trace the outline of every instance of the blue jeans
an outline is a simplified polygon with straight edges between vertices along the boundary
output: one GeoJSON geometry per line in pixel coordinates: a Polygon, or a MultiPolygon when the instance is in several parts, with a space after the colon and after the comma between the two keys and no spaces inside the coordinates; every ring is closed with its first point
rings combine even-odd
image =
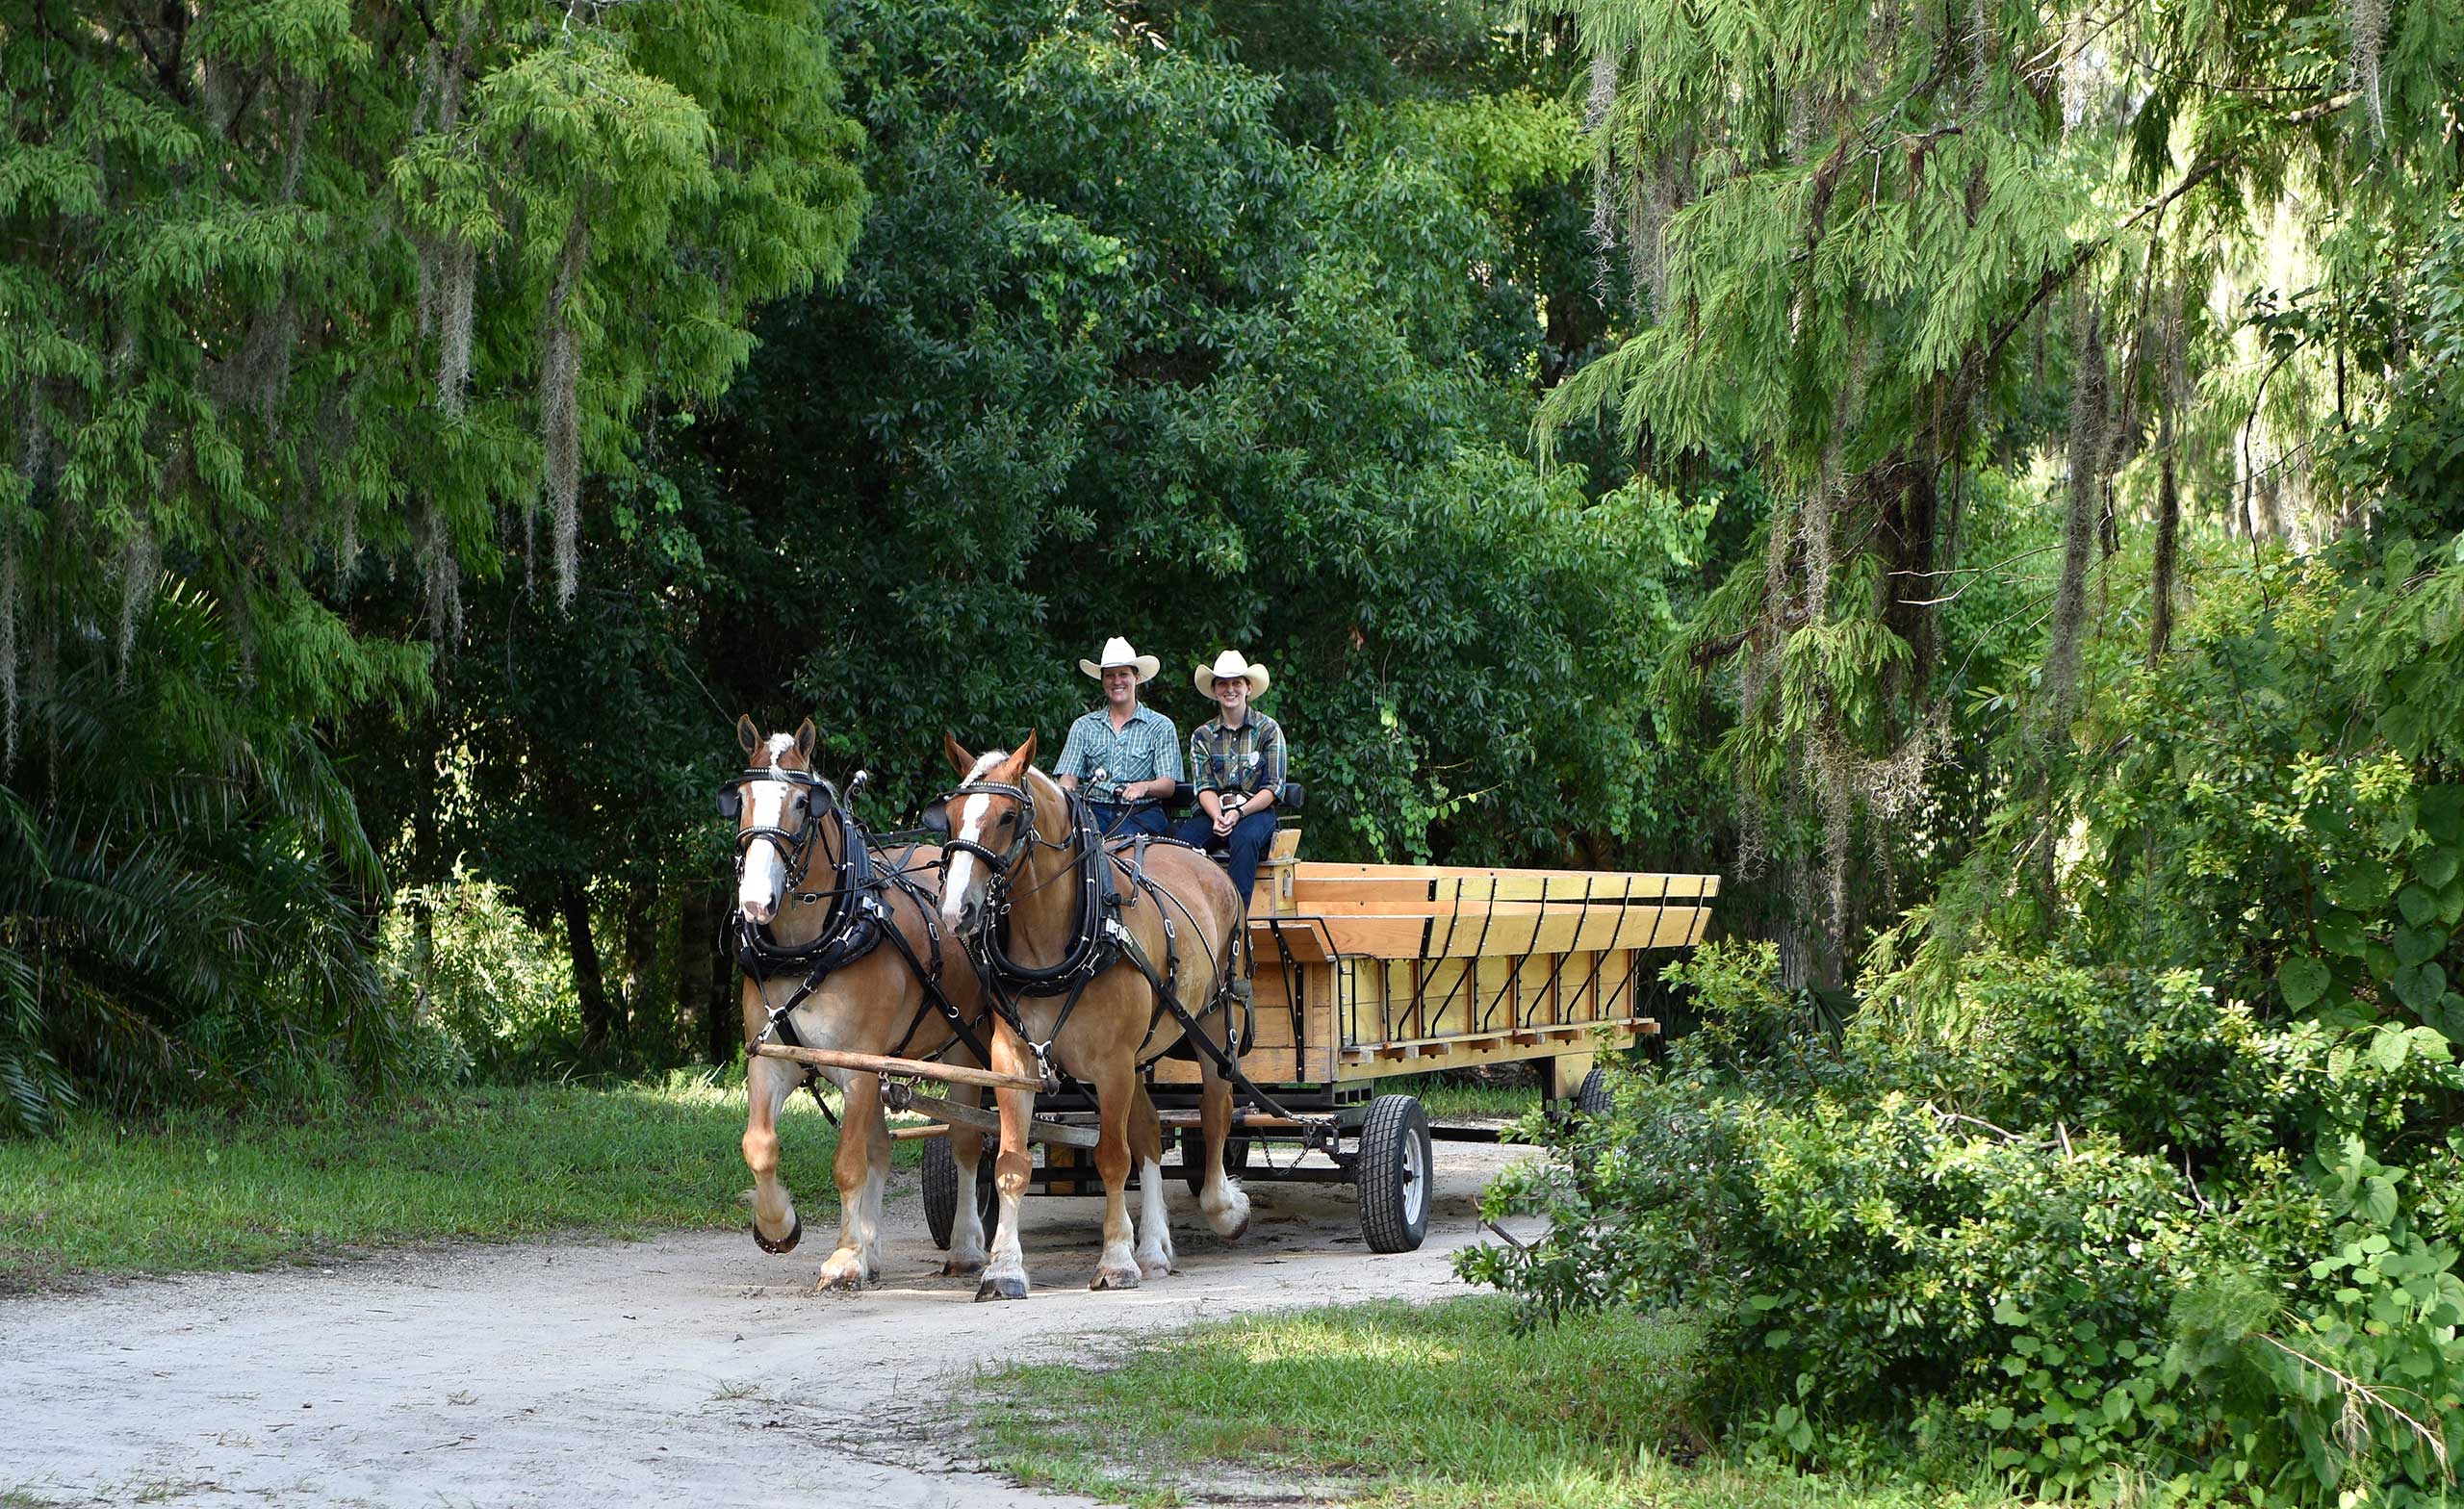
{"type": "Polygon", "coordinates": [[[1246,902],[1252,892],[1260,858],[1270,842],[1275,827],[1275,810],[1271,808],[1243,816],[1227,835],[1216,836],[1212,821],[1201,812],[1179,823],[1171,836],[1196,848],[1227,852],[1229,876],[1246,902]]]}
{"type": "Polygon", "coordinates": [[[1109,838],[1126,837],[1141,832],[1160,837],[1168,833],[1168,822],[1160,805],[1152,802],[1133,804],[1116,804],[1090,802],[1089,806],[1099,831],[1109,838]]]}

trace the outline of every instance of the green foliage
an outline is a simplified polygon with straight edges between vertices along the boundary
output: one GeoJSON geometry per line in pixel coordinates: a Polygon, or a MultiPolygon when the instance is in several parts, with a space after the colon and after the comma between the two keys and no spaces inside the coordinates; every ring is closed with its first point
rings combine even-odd
{"type": "Polygon", "coordinates": [[[353,902],[382,887],[378,865],[341,777],[313,734],[250,695],[241,655],[216,607],[192,592],[172,589],[136,626],[141,675],[118,683],[96,637],[77,647],[50,695],[29,699],[29,719],[47,732],[17,767],[38,805],[0,792],[0,1131],[48,1131],[86,1089],[114,1108],[196,1092],[286,1091],[341,1073],[376,1091],[406,1067],[413,1037],[383,1008],[353,902]]]}
{"type": "Polygon", "coordinates": [[[321,1059],[318,1034],[342,1033],[341,1061],[366,1076],[388,1060],[368,962],[378,865],[320,740],[346,714],[404,720],[438,691],[424,640],[449,649],[463,636],[463,573],[501,578],[517,524],[527,575],[536,517],[549,520],[560,603],[574,597],[583,477],[629,474],[659,404],[713,398],[748,357],[750,309],[841,269],[862,203],[827,39],[810,7],[747,0],[526,12],[477,1],[421,6],[286,0],[108,13],[66,0],[23,0],[1,16],[0,391],[8,394],[0,486],[0,764],[13,854],[0,993],[0,1080],[18,1124],[43,1125],[82,1076],[116,1098],[252,1081],[278,1041],[294,1064],[321,1059]],[[372,614],[356,592],[381,577],[409,611],[372,614]],[[162,808],[114,813],[108,778],[162,808]]]}
{"type": "Polygon", "coordinates": [[[449,1042],[444,1065],[452,1076],[500,1083],[535,1066],[542,1050],[561,1050],[556,1058],[569,1062],[581,1025],[575,1013],[570,956],[554,947],[507,902],[500,886],[459,871],[424,894],[398,893],[379,933],[377,956],[392,1011],[420,1021],[449,1042]]]}
{"type": "Polygon", "coordinates": [[[2437,1123],[2464,1083],[2443,1037],[2400,1029],[2267,1028],[2184,973],[2143,977],[1987,954],[1963,978],[1993,1030],[1918,1047],[1881,1013],[1858,1019],[1841,1038],[1812,1031],[1774,979],[1768,945],[1710,946],[1671,976],[1695,989],[1706,1029],[1674,1046],[1664,1065],[1620,1082],[1616,1116],[1564,1134],[1566,1160],[1511,1174],[1485,1197],[1491,1214],[1545,1210],[1553,1225],[1540,1243],[1468,1253],[1467,1274],[1521,1292],[1553,1314],[1614,1303],[1701,1316],[1711,1419],[1728,1412],[1756,1449],[1817,1467],[1912,1470],[1958,1480],[1981,1458],[2017,1482],[2106,1494],[2140,1472],[2188,1496],[2263,1495],[2268,1501],[2332,1502],[2346,1490],[2405,1497],[2446,1481],[2444,1452],[2464,1442],[2464,1298],[2451,1216],[2424,1180],[2457,1153],[2437,1123]],[[2409,1145],[2413,1167],[2382,1162],[2409,1145]]]}
{"type": "MultiPolygon", "coordinates": [[[[1119,632],[1177,668],[1235,643],[1273,666],[1319,855],[1523,859],[1681,831],[1689,820],[1691,767],[1656,748],[1644,678],[1703,542],[1708,510],[1668,489],[1538,473],[1520,452],[1541,332],[1519,196],[1560,183],[1574,167],[1568,112],[1521,81],[1431,80],[1398,99],[1363,84],[1323,144],[1279,123],[1277,79],[1245,65],[1197,12],[1179,13],[1168,41],[1040,0],[990,7],[851,5],[840,19],[853,103],[868,128],[876,209],[841,295],[783,308],[721,420],[690,435],[710,477],[749,501],[753,537],[804,539],[814,547],[722,570],[805,627],[793,651],[733,639],[715,673],[785,716],[808,695],[836,754],[882,762],[884,805],[901,808],[940,780],[929,754],[947,722],[978,744],[1059,732],[1091,699],[1074,657],[1119,632]]],[[[1207,711],[1176,672],[1149,695],[1186,727],[1207,711]]]]}

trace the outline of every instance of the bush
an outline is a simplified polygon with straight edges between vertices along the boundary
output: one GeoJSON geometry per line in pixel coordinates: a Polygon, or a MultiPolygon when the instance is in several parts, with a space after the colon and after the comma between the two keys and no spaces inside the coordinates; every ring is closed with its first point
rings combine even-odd
{"type": "Polygon", "coordinates": [[[2424,1028],[2266,1027],[2185,975],[2090,970],[2057,960],[1981,954],[1965,976],[1981,1029],[1953,1046],[1917,1040],[1880,1011],[1827,1035],[1779,990],[1769,945],[1709,945],[1670,978],[1694,989],[1705,1028],[1618,1085],[1615,1115],[1549,1134],[1560,1157],[1502,1178],[1485,1197],[1489,1214],[1546,1213],[1553,1226],[1539,1243],[1467,1253],[1465,1274],[1525,1295],[1544,1314],[1613,1305],[1681,1311],[1702,1321],[1709,1407],[1750,1448],[1822,1468],[1897,1467],[1964,1479],[1980,1460],[2031,1486],[2107,1493],[2146,1472],[2180,1496],[2323,1503],[2348,1494],[2400,1503],[2436,1490],[2464,1423],[2452,1194],[2426,1172],[2454,1167],[2456,1141],[2426,1130],[2460,1083],[2446,1038],[2424,1028]]]}

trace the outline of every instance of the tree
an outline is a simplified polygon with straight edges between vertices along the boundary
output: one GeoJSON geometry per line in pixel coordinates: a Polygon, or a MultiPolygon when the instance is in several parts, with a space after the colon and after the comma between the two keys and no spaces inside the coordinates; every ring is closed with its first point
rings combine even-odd
{"type": "MultiPolygon", "coordinates": [[[[1723,10],[1684,0],[1562,0],[1599,82],[1594,145],[1617,213],[1601,215],[1642,269],[1623,344],[1551,394],[1542,432],[1607,413],[1656,475],[1723,452],[1750,455],[1779,495],[1758,546],[1694,622],[1687,665],[1718,669],[1733,707],[1719,748],[1783,866],[1818,877],[1797,920],[1796,978],[1835,984],[1871,889],[1859,881],[1923,787],[1915,777],[1950,733],[1938,610],[1979,568],[1964,564],[1963,505],[1980,462],[2068,430],[2057,572],[2027,776],[2049,798],[2048,767],[2068,757],[2092,568],[2118,544],[2113,479],[2154,423],[2169,440],[2197,426],[2187,401],[2202,374],[2185,356],[2201,292],[2285,213],[2320,243],[2327,301],[2349,309],[2400,277],[2422,224],[2443,212],[2458,172],[2437,108],[2459,43],[2443,6],[1962,9],[1790,0],[1723,10]],[[2022,360],[2050,324],[2069,332],[2067,426],[2022,360]]],[[[2063,819],[2048,798],[2029,847],[2041,884],[2063,819]]],[[[2230,351],[2222,335],[2194,355],[2213,371],[2230,351]]],[[[2179,477],[2159,524],[2179,528],[2179,477]]]]}
{"type": "MultiPolygon", "coordinates": [[[[104,680],[152,699],[184,689],[209,700],[187,716],[251,729],[300,729],[382,701],[415,702],[434,690],[421,637],[448,645],[462,635],[463,573],[492,579],[545,515],[560,602],[573,599],[584,477],[629,473],[640,427],[666,403],[707,400],[745,360],[750,308],[841,269],[862,205],[825,37],[808,9],[761,0],[693,0],[648,9],[577,4],[558,16],[485,3],[407,6],[288,0],[110,12],[55,0],[16,0],[0,17],[9,134],[0,166],[0,390],[10,394],[0,507],[0,765],[31,794],[67,748],[69,693],[104,680]],[[218,617],[239,674],[198,681],[148,661],[146,625],[164,592],[218,617]],[[353,590],[408,564],[425,584],[418,621],[361,622],[353,590]]],[[[27,803],[39,846],[110,869],[132,861],[42,803],[27,803]]]]}

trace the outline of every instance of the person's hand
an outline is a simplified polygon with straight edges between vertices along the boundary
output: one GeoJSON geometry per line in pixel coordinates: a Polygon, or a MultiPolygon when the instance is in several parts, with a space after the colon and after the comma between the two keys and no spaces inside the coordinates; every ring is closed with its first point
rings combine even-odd
{"type": "Polygon", "coordinates": [[[1237,805],[1225,804],[1219,806],[1214,823],[1214,832],[1219,836],[1228,835],[1237,825],[1242,815],[1237,805]]]}

